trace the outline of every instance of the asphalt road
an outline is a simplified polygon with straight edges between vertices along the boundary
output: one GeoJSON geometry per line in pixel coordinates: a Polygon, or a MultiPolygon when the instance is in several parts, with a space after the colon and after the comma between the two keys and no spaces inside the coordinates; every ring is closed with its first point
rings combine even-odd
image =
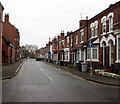
{"type": "Polygon", "coordinates": [[[45,63],[40,61],[36,61],[33,59],[27,59],[25,63],[23,65],[19,73],[13,78],[9,80],[3,81],[2,85],[3,89],[2,88],[3,94],[3,102],[117,102],[119,97],[118,90],[117,88],[113,88],[106,86],[104,86],[89,82],[65,73],[65,72],[62,71],[52,66],[48,65],[45,63]]]}

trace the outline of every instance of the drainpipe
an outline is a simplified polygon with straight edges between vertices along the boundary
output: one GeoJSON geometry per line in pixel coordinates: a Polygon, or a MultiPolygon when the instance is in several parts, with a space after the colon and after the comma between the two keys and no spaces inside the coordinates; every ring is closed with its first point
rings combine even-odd
{"type": "Polygon", "coordinates": [[[88,41],[88,16],[86,16],[86,27],[87,39],[88,41]]]}
{"type": "MultiPolygon", "coordinates": [[[[86,16],[86,34],[87,38],[86,36],[88,42],[88,16],[86,16]]],[[[87,53],[87,49],[85,53],[84,51],[84,56],[85,58],[84,59],[85,64],[86,62],[87,57],[86,59],[87,53]]]]}

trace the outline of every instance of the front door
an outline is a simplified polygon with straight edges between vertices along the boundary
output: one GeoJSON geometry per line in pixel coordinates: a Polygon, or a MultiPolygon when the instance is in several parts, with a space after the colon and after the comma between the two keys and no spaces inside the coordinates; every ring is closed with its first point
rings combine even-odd
{"type": "Polygon", "coordinates": [[[107,55],[107,49],[105,41],[103,44],[103,66],[105,66],[106,67],[108,62],[107,55]]]}
{"type": "Polygon", "coordinates": [[[109,41],[109,66],[110,68],[113,63],[114,65],[114,48],[113,41],[109,41]]]}

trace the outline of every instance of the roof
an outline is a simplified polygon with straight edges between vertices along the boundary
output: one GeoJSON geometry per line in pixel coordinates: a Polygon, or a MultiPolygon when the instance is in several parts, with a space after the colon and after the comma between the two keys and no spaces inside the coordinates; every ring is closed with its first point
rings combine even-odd
{"type": "MultiPolygon", "coordinates": [[[[86,21],[88,21],[88,22],[93,19],[97,17],[98,16],[111,8],[115,7],[115,6],[120,4],[120,1],[116,2],[115,4],[111,4],[108,8],[99,13],[90,19],[86,21]]],[[[85,26],[88,24],[84,25],[78,29],[72,32],[74,33],[84,28],[85,27],[87,27],[85,26]]]]}
{"type": "Polygon", "coordinates": [[[120,4],[120,1],[119,1],[114,4],[110,4],[110,6],[106,9],[96,15],[90,19],[87,21],[89,21],[95,18],[108,10],[114,7],[117,7],[115,6],[120,4]]]}
{"type": "Polygon", "coordinates": [[[1,6],[3,11],[4,9],[4,8],[2,4],[1,3],[0,1],[0,8],[1,6]]]}
{"type": "Polygon", "coordinates": [[[12,44],[11,43],[8,39],[3,36],[2,37],[6,42],[6,44],[14,48],[16,47],[12,44]]]}

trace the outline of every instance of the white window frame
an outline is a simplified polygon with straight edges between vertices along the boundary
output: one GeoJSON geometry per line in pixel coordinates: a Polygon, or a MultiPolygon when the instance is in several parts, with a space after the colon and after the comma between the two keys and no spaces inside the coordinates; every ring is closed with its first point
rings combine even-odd
{"type": "Polygon", "coordinates": [[[67,44],[69,44],[69,37],[67,37],[67,44]]]}
{"type": "Polygon", "coordinates": [[[116,46],[116,55],[117,53],[116,58],[116,63],[120,63],[120,59],[118,57],[119,53],[118,50],[119,50],[118,43],[118,39],[120,39],[120,34],[116,36],[117,43],[116,46]]]}
{"type": "Polygon", "coordinates": [[[84,29],[83,29],[79,32],[81,32],[81,43],[85,42],[84,41],[84,29]]]}
{"type": "Polygon", "coordinates": [[[69,56],[70,53],[68,48],[65,48],[64,51],[64,61],[65,61],[69,62],[70,60],[70,54],[69,56]]]}
{"type": "Polygon", "coordinates": [[[94,27],[94,23],[92,23],[90,24],[91,32],[91,38],[95,36],[95,32],[94,29],[95,31],[94,27]]]}
{"type": "Polygon", "coordinates": [[[67,45],[65,46],[69,47],[69,37],[67,37],[67,45]]]}
{"type": "Polygon", "coordinates": [[[92,46],[94,47],[88,48],[87,48],[87,60],[85,61],[90,61],[90,58],[92,58],[92,61],[95,62],[99,62],[99,49],[98,45],[94,45],[97,47],[92,46]],[[95,59],[93,59],[93,49],[97,49],[97,58],[95,59]],[[89,49],[90,52],[91,50],[90,55],[88,59],[88,56],[88,49],[89,49]]]}
{"type": "Polygon", "coordinates": [[[98,21],[95,21],[94,24],[95,30],[94,31],[94,35],[95,37],[98,36],[98,21]]]}
{"type": "Polygon", "coordinates": [[[63,49],[65,45],[64,40],[64,39],[60,42],[62,42],[62,47],[63,49]]]}
{"type": "Polygon", "coordinates": [[[76,56],[76,61],[79,62],[80,58],[80,50],[78,48],[76,56]]]}
{"type": "Polygon", "coordinates": [[[71,36],[71,47],[72,45],[73,39],[72,38],[72,34],[71,36]]]}
{"type": "Polygon", "coordinates": [[[91,53],[90,51],[92,50],[89,48],[87,48],[87,61],[90,61],[91,56],[90,52],[91,53]],[[89,51],[89,56],[88,54],[89,51]],[[89,57],[89,58],[88,59],[88,57],[89,57]]]}
{"type": "Polygon", "coordinates": [[[101,20],[102,26],[102,35],[106,35],[106,16],[103,16],[101,20]],[[105,29],[105,31],[103,30],[105,29]],[[105,28],[104,27],[105,25],[105,28]]]}
{"type": "Polygon", "coordinates": [[[78,44],[78,35],[76,35],[76,44],[78,44]]]}
{"type": "Polygon", "coordinates": [[[80,55],[78,56],[80,56],[79,60],[82,61],[84,61],[84,56],[85,58],[84,54],[84,50],[80,49],[79,52],[80,50],[80,55]],[[83,55],[82,53],[83,51],[83,55]],[[83,60],[82,58],[83,56],[83,60]]]}
{"type": "Polygon", "coordinates": [[[98,58],[99,53],[98,50],[98,45],[96,45],[92,47],[92,61],[99,61],[98,58]],[[93,59],[93,50],[96,49],[97,49],[97,58],[95,59],[93,59]]]}
{"type": "Polygon", "coordinates": [[[107,33],[113,32],[113,21],[114,13],[112,12],[110,12],[107,17],[107,20],[109,20],[109,32],[107,33]]]}
{"type": "Polygon", "coordinates": [[[68,51],[65,51],[64,54],[64,60],[67,61],[68,59],[67,60],[68,55],[68,51]]]}

